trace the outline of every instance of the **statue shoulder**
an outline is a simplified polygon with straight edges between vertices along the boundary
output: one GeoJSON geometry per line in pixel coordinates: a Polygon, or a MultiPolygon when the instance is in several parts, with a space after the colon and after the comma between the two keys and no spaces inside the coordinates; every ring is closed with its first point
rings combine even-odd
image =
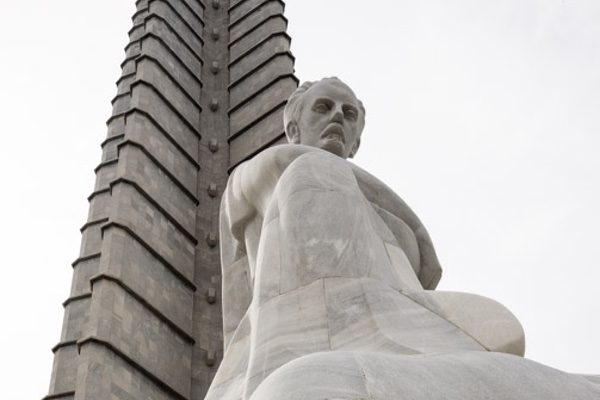
{"type": "Polygon", "coordinates": [[[234,172],[239,171],[246,171],[250,170],[253,174],[265,172],[266,169],[269,173],[276,172],[281,172],[292,162],[301,155],[308,153],[322,150],[302,145],[294,144],[282,144],[267,148],[256,155],[252,158],[242,163],[234,169],[234,172]]]}
{"type": "Polygon", "coordinates": [[[232,211],[242,203],[244,210],[256,210],[261,216],[266,212],[272,193],[285,169],[295,160],[305,154],[313,152],[322,152],[323,150],[301,145],[291,144],[284,144],[271,147],[262,151],[251,159],[241,164],[232,172],[227,185],[225,206],[230,205],[236,205],[225,209],[232,211]]]}

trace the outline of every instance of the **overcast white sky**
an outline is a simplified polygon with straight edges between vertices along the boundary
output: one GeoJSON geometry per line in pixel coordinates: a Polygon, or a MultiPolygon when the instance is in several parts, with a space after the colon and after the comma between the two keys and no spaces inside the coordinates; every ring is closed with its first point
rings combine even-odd
{"type": "MultiPolygon", "coordinates": [[[[600,15],[600,0],[287,0],[287,14],[298,76],[303,81],[336,74],[353,87],[368,109],[362,147],[354,161],[386,182],[412,206],[430,231],[445,270],[440,289],[473,292],[496,299],[510,308],[524,324],[528,340],[527,357],[566,371],[600,374],[600,234],[600,15]]],[[[47,394],[52,360],[50,348],[59,341],[63,313],[61,304],[68,296],[72,273],[70,263],[77,257],[80,238],[78,228],[86,221],[87,200],[94,183],[93,168],[98,164],[108,116],[134,6],[134,0],[46,0],[2,1],[0,5],[0,110],[3,144],[0,148],[1,209],[4,228],[0,231],[3,271],[0,287],[2,395],[8,399],[37,399],[47,394]]]]}

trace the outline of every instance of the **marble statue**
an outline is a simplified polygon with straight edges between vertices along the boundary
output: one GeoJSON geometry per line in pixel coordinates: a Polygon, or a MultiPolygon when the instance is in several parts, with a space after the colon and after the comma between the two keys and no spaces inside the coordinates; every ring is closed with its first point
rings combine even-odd
{"type": "Polygon", "coordinates": [[[375,177],[346,160],[358,151],[366,111],[351,89],[337,78],[326,78],[315,83],[305,83],[290,98],[283,117],[289,144],[272,147],[238,167],[231,176],[221,205],[221,236],[225,354],[206,400],[341,399],[413,400],[506,399],[600,399],[600,383],[591,378],[564,373],[523,358],[525,344],[522,326],[507,309],[495,301],[476,295],[434,290],[442,274],[429,234],[414,213],[393,191],[375,177]]]}

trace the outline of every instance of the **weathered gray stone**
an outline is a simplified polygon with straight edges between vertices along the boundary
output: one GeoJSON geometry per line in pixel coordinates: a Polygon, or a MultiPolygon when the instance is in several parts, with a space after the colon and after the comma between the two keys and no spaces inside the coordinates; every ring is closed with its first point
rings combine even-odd
{"type": "Polygon", "coordinates": [[[83,235],[79,257],[75,262],[72,289],[66,303],[62,340],[56,347],[49,399],[203,399],[222,358],[221,280],[218,229],[219,200],[231,167],[231,97],[252,112],[257,121],[268,121],[270,128],[261,133],[237,132],[236,162],[257,153],[284,133],[281,117],[270,120],[268,111],[261,115],[261,98],[256,95],[266,83],[265,74],[279,82],[284,76],[289,82],[277,91],[277,101],[283,104],[296,87],[293,72],[282,2],[234,2],[219,0],[216,8],[202,0],[138,0],[132,27],[111,116],[107,122],[108,134],[102,145],[102,159],[96,170],[96,183],[90,201],[88,219],[82,230],[83,235]],[[268,70],[256,67],[270,59],[268,70]],[[271,40],[272,33],[277,33],[282,40],[271,40]],[[216,63],[219,67],[215,74],[209,67],[216,63]],[[236,57],[235,71],[228,68],[236,57]]]}

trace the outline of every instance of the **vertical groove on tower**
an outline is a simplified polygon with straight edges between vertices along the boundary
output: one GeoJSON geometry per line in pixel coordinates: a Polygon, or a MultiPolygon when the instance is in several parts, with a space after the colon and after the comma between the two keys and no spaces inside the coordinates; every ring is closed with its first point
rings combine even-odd
{"type": "Polygon", "coordinates": [[[222,357],[221,281],[218,245],[218,214],[220,197],[232,168],[262,150],[283,140],[282,112],[287,98],[297,86],[282,0],[207,0],[206,6],[201,0],[138,0],[117,90],[98,168],[87,221],[83,227],[80,255],[73,264],[74,272],[70,296],[64,303],[65,312],[60,342],[53,350],[55,355],[48,399],[96,400],[101,399],[203,399],[222,357]]]}
{"type": "Polygon", "coordinates": [[[228,57],[227,45],[228,41],[228,0],[210,0],[205,13],[206,23],[204,30],[205,45],[203,54],[207,65],[203,70],[202,79],[205,84],[201,97],[201,103],[205,111],[202,113],[201,125],[204,135],[200,149],[201,171],[198,177],[198,193],[200,204],[197,210],[197,237],[200,238],[196,253],[195,283],[199,289],[194,299],[194,336],[196,343],[193,353],[192,399],[203,399],[221,358],[222,338],[222,316],[220,302],[220,261],[218,241],[220,194],[226,184],[228,176],[227,171],[229,156],[227,140],[229,130],[227,111],[229,100],[227,88],[229,77],[227,69],[228,57]]]}
{"type": "Polygon", "coordinates": [[[269,146],[285,141],[283,125],[283,109],[289,96],[297,88],[298,82],[294,75],[294,59],[290,51],[290,38],[286,33],[287,21],[283,15],[285,4],[278,0],[213,0],[207,5],[204,56],[207,67],[203,71],[202,79],[205,84],[201,103],[204,109],[202,117],[203,144],[200,157],[202,168],[199,179],[198,237],[204,239],[199,244],[196,256],[196,283],[198,290],[194,305],[194,337],[197,342],[194,353],[192,393],[194,399],[203,399],[223,356],[221,300],[221,272],[218,248],[218,215],[221,195],[226,185],[229,173],[235,166],[269,146]]]}

